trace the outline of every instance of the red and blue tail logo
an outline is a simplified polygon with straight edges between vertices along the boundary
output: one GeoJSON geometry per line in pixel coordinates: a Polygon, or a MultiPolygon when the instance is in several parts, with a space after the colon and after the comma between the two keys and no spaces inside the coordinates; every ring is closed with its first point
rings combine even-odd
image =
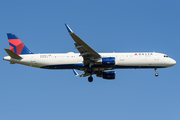
{"type": "Polygon", "coordinates": [[[15,34],[11,33],[7,33],[9,43],[11,51],[12,51],[17,54],[19,55],[24,54],[33,54],[21,41],[15,34]]]}

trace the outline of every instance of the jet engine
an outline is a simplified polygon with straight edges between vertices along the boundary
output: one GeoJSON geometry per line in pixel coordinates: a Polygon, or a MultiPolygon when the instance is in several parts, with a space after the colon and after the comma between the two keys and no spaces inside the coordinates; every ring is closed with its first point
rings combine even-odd
{"type": "Polygon", "coordinates": [[[102,73],[98,74],[97,73],[97,77],[102,77],[104,79],[115,79],[115,71],[103,71],[102,73]]]}
{"type": "Polygon", "coordinates": [[[100,65],[114,66],[115,64],[115,57],[105,57],[107,58],[102,58],[95,62],[95,64],[100,65]]]}

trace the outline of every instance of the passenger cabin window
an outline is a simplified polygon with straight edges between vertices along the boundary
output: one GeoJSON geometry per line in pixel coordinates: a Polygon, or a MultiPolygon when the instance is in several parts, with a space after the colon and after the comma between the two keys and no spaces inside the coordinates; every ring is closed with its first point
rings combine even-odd
{"type": "Polygon", "coordinates": [[[164,55],[164,57],[169,57],[166,55],[164,55]]]}

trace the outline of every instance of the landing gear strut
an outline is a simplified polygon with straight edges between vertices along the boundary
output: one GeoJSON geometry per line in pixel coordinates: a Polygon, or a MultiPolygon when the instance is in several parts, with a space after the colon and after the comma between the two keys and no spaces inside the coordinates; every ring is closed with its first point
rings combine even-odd
{"type": "Polygon", "coordinates": [[[90,61],[89,66],[87,69],[87,72],[91,74],[90,75],[88,78],[88,81],[91,82],[93,81],[92,72],[93,72],[93,68],[91,66],[95,63],[91,62],[90,61]]]}
{"type": "Polygon", "coordinates": [[[89,82],[92,82],[93,81],[93,77],[91,76],[89,76],[88,79],[89,82]]]}
{"type": "Polygon", "coordinates": [[[93,70],[92,67],[88,67],[87,70],[88,73],[92,73],[93,70]]]}
{"type": "Polygon", "coordinates": [[[91,82],[93,81],[92,73],[93,71],[92,67],[88,67],[87,70],[88,73],[90,73],[90,76],[88,77],[88,81],[91,82]]]}
{"type": "Polygon", "coordinates": [[[157,68],[155,68],[155,75],[157,78],[159,74],[157,72],[157,68]]]}
{"type": "Polygon", "coordinates": [[[95,63],[91,62],[89,64],[89,68],[88,66],[87,71],[88,73],[92,73],[93,72],[93,68],[91,66],[95,63]]]}

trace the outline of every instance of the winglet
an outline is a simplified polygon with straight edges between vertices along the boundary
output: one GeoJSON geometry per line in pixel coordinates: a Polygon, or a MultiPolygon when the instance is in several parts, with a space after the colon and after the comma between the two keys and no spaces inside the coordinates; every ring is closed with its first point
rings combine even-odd
{"type": "Polygon", "coordinates": [[[75,75],[75,76],[79,76],[79,75],[75,69],[73,69],[73,71],[75,75]]]}
{"type": "Polygon", "coordinates": [[[70,27],[66,24],[65,25],[69,33],[73,33],[73,32],[70,27]]]}

